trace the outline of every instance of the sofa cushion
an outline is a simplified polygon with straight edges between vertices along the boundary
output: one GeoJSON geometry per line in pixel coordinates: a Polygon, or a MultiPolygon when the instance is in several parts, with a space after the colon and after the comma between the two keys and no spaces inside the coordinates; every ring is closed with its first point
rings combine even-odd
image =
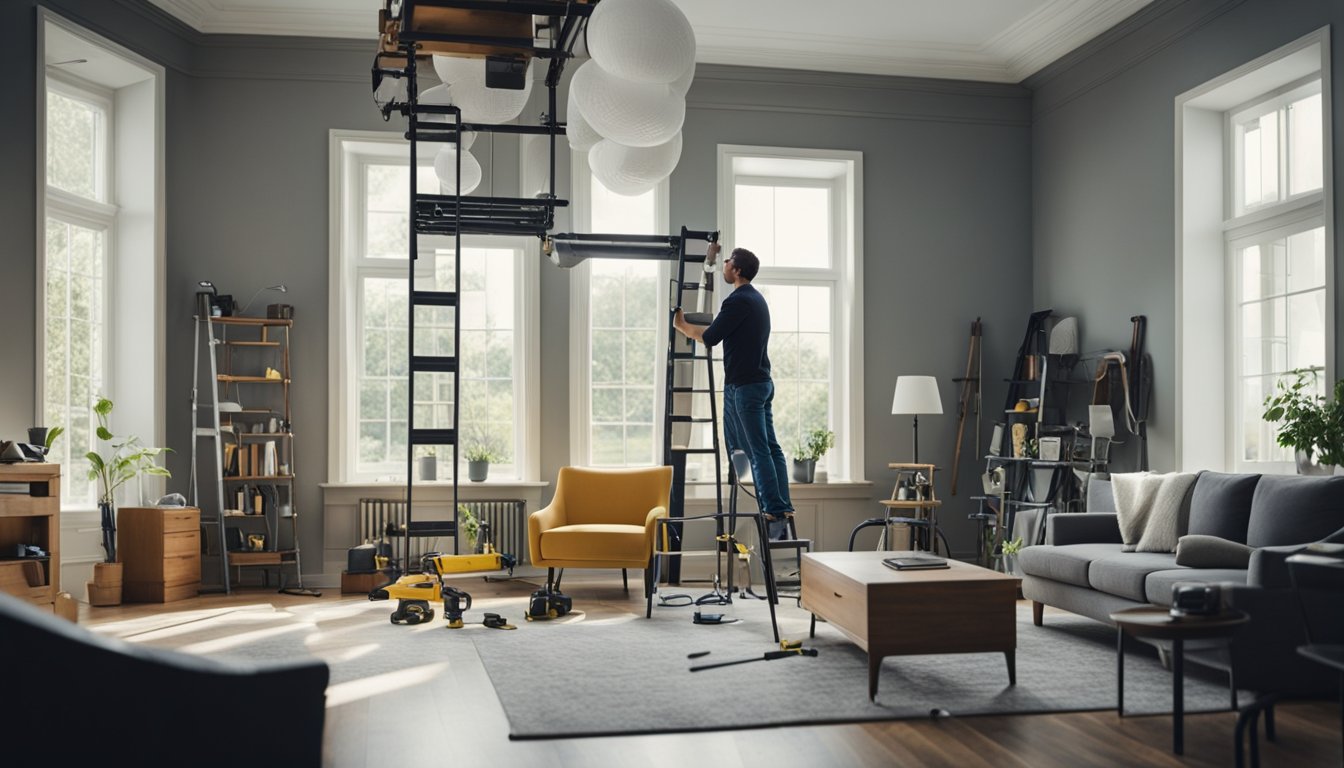
{"type": "Polygon", "coordinates": [[[542,534],[540,545],[542,557],[547,560],[571,561],[647,561],[651,555],[644,528],[640,526],[615,524],[577,524],[552,528],[542,534]]]}
{"type": "Polygon", "coordinates": [[[1122,552],[1093,560],[1088,567],[1088,584],[1093,588],[1108,594],[1146,603],[1146,578],[1151,572],[1174,569],[1175,565],[1175,553],[1139,552],[1122,552]]]}
{"type": "Polygon", "coordinates": [[[1095,559],[1120,554],[1121,543],[1103,543],[1099,544],[1077,544],[1057,546],[1033,546],[1024,548],[1018,556],[1018,566],[1024,574],[1083,587],[1090,587],[1088,579],[1088,566],[1095,559]]]}
{"type": "Polygon", "coordinates": [[[1147,602],[1164,606],[1170,606],[1172,602],[1172,586],[1178,582],[1194,582],[1228,584],[1245,584],[1247,580],[1247,573],[1246,569],[1215,568],[1180,568],[1171,570],[1155,571],[1147,576],[1145,588],[1147,602]]]}
{"type": "Polygon", "coordinates": [[[1207,535],[1245,544],[1254,493],[1261,474],[1230,474],[1206,471],[1200,473],[1191,497],[1188,530],[1190,534],[1207,535]]]}
{"type": "Polygon", "coordinates": [[[1247,545],[1226,539],[1208,535],[1190,534],[1179,538],[1176,553],[1176,564],[1182,566],[1192,568],[1222,568],[1247,569],[1253,549],[1247,545]]]}
{"type": "Polygon", "coordinates": [[[1344,526],[1344,476],[1307,476],[1263,475],[1255,488],[1249,520],[1246,543],[1253,547],[1259,547],[1309,543],[1324,538],[1344,526]]]}

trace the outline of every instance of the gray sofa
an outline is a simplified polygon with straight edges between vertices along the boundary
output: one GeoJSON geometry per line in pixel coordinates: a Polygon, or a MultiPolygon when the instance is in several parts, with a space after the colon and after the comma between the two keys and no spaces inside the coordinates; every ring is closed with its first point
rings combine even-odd
{"type": "MultiPolygon", "coordinates": [[[[1042,625],[1044,604],[1109,623],[1109,613],[1143,604],[1171,605],[1172,585],[1179,580],[1221,584],[1224,604],[1246,611],[1252,620],[1239,631],[1231,646],[1187,652],[1189,660],[1235,674],[1238,687],[1288,696],[1328,695],[1334,691],[1334,681],[1296,653],[1296,647],[1306,642],[1302,603],[1293,589],[1286,559],[1316,542],[1344,542],[1344,476],[1312,477],[1201,472],[1182,502],[1178,533],[1212,536],[1252,547],[1246,567],[1196,568],[1177,565],[1175,553],[1123,552],[1117,514],[1098,510],[1115,506],[1109,482],[1093,479],[1088,491],[1089,513],[1053,514],[1047,519],[1045,544],[1023,548],[1018,559],[1024,597],[1033,601],[1035,625],[1042,625]]],[[[1344,613],[1331,609],[1327,621],[1344,625],[1344,613]]]]}

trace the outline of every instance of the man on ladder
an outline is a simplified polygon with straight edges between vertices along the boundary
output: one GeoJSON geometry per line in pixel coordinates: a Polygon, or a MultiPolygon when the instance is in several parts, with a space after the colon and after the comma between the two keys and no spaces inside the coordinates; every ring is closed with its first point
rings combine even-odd
{"type": "MultiPolygon", "coordinates": [[[[724,434],[729,456],[735,448],[743,450],[749,457],[759,505],[769,524],[770,539],[788,538],[787,517],[794,513],[788,486],[787,464],[774,432],[772,410],[774,389],[767,352],[770,332],[770,316],[765,297],[750,284],[759,270],[759,259],[750,251],[738,247],[722,265],[723,278],[735,288],[724,300],[716,317],[707,327],[689,323],[679,307],[672,321],[679,332],[712,348],[723,341],[724,381],[724,434]]],[[[708,258],[713,259],[720,247],[716,241],[709,244],[708,258]]]]}

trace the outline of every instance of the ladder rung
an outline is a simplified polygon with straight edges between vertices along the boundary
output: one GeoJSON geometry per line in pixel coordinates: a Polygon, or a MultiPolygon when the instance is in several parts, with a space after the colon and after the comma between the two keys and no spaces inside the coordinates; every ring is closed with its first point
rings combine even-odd
{"type": "Polygon", "coordinates": [[[673,414],[669,416],[670,421],[680,423],[711,423],[715,421],[712,417],[696,417],[684,415],[673,414]]]}
{"type": "Polygon", "coordinates": [[[673,393],[697,393],[710,394],[714,392],[714,390],[705,388],[700,388],[680,386],[675,386],[671,389],[673,393]]]}
{"type": "Polygon", "coordinates": [[[411,372],[418,372],[454,373],[457,369],[457,358],[453,356],[411,356],[411,372]]]}
{"type": "Polygon", "coordinates": [[[456,444],[456,429],[414,429],[410,431],[410,441],[412,445],[431,445],[438,446],[456,444]]]}
{"type": "Polygon", "coordinates": [[[459,295],[455,292],[433,291],[412,291],[412,301],[415,306],[455,306],[459,295]]]}
{"type": "Polygon", "coordinates": [[[675,352],[669,358],[673,360],[708,360],[712,359],[708,355],[698,354],[690,352],[675,352]]]}
{"type": "Polygon", "coordinates": [[[211,427],[198,427],[195,431],[195,435],[198,437],[214,437],[218,436],[218,431],[211,427]]]}
{"type": "MultiPolygon", "coordinates": [[[[692,281],[681,281],[679,287],[684,290],[699,290],[703,289],[703,285],[698,282],[692,281]]],[[[675,286],[679,281],[674,281],[675,286]]]]}
{"type": "Polygon", "coordinates": [[[681,446],[672,446],[671,449],[674,452],[692,454],[707,454],[718,453],[718,449],[713,447],[701,448],[693,448],[681,446]]]}

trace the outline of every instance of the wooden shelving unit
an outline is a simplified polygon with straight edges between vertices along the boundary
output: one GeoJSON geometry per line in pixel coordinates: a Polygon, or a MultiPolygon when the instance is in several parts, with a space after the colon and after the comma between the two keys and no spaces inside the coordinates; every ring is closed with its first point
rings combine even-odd
{"type": "Polygon", "coordinates": [[[19,597],[47,610],[54,610],[56,595],[59,591],[60,541],[60,465],[45,463],[0,464],[0,591],[19,597]],[[19,544],[38,547],[45,555],[18,557],[19,544]]]}

